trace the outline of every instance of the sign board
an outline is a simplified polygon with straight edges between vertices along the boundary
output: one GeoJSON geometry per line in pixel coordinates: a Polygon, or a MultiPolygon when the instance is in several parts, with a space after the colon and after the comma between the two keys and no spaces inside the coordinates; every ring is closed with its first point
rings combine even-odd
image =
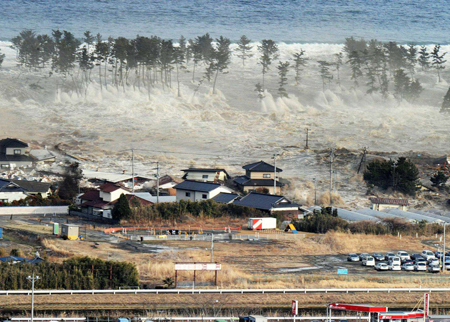
{"type": "Polygon", "coordinates": [[[298,314],[298,302],[297,300],[293,300],[292,303],[291,312],[292,310],[292,315],[297,316],[298,314]]]}
{"type": "Polygon", "coordinates": [[[216,271],[221,270],[221,264],[213,263],[176,263],[175,266],[175,270],[178,271],[216,271]]]}
{"type": "Polygon", "coordinates": [[[339,275],[347,275],[348,273],[348,269],[344,268],[338,268],[337,273],[339,275]]]}
{"type": "Polygon", "coordinates": [[[425,317],[428,317],[429,313],[429,295],[430,294],[426,293],[424,295],[424,313],[425,317]]]}

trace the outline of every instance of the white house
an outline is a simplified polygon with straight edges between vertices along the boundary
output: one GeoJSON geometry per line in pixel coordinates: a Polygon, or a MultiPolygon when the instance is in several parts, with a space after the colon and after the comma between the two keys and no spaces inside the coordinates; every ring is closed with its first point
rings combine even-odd
{"type": "Polygon", "coordinates": [[[0,168],[6,169],[18,167],[31,167],[33,163],[33,159],[28,154],[28,144],[19,140],[15,139],[8,138],[0,140],[0,168]]]}
{"type": "Polygon", "coordinates": [[[191,168],[187,169],[180,170],[186,173],[181,177],[185,180],[192,180],[206,182],[211,182],[215,183],[220,182],[224,182],[230,178],[228,174],[225,169],[207,168],[191,168]]]}
{"type": "Polygon", "coordinates": [[[100,190],[99,195],[100,199],[101,199],[106,202],[111,202],[118,199],[122,193],[123,194],[126,195],[130,193],[129,190],[127,190],[117,185],[109,183],[107,183],[99,187],[100,190]]]}
{"type": "Polygon", "coordinates": [[[18,185],[8,180],[6,180],[0,179],[0,202],[6,203],[10,203],[14,201],[23,199],[27,197],[26,190],[18,185]]]}
{"type": "Polygon", "coordinates": [[[219,184],[187,180],[175,186],[174,189],[176,189],[176,201],[184,200],[199,201],[210,199],[214,197],[220,193],[232,193],[233,191],[227,187],[219,184]]]}

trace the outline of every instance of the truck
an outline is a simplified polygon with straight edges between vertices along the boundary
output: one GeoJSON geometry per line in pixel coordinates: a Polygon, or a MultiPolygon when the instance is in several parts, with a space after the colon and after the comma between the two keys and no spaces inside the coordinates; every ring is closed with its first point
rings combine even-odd
{"type": "Polygon", "coordinates": [[[248,221],[248,229],[251,230],[261,230],[272,229],[276,229],[276,218],[270,217],[261,217],[257,218],[249,218],[248,221]]]}

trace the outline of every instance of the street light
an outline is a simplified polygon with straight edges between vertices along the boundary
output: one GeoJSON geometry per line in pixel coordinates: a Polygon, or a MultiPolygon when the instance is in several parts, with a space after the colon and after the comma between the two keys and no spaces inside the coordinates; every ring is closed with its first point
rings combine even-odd
{"type": "Polygon", "coordinates": [[[33,271],[33,275],[27,277],[27,280],[31,280],[32,284],[32,292],[31,309],[31,318],[30,322],[33,322],[34,314],[34,291],[35,281],[39,280],[40,278],[39,276],[35,276],[34,272],[33,271]]]}
{"type": "Polygon", "coordinates": [[[444,222],[443,225],[444,225],[443,240],[443,248],[442,261],[442,270],[444,273],[446,269],[445,265],[446,259],[445,251],[446,253],[446,222],[444,222]]]}

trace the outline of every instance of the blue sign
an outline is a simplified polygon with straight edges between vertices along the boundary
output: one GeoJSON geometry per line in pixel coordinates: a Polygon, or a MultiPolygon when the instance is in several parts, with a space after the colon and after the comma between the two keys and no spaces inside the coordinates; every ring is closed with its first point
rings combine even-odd
{"type": "Polygon", "coordinates": [[[339,275],[347,275],[348,273],[348,269],[344,268],[338,268],[337,273],[339,275]]]}

